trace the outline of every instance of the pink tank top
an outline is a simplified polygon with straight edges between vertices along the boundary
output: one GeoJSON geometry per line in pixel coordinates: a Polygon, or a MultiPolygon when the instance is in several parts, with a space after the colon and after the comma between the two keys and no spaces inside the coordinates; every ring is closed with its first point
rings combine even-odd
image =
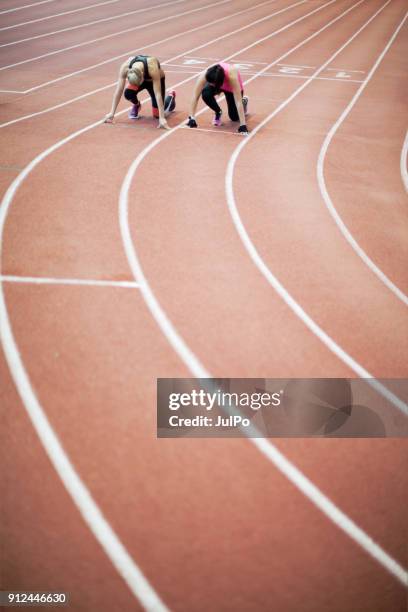
{"type": "MultiPolygon", "coordinates": [[[[232,65],[225,62],[220,62],[219,65],[224,69],[225,75],[225,76],[221,89],[228,92],[232,92],[233,90],[230,83],[229,78],[229,71],[231,66],[232,65]]],[[[238,79],[240,84],[241,90],[242,92],[243,90],[243,83],[242,78],[238,70],[238,79]]]]}

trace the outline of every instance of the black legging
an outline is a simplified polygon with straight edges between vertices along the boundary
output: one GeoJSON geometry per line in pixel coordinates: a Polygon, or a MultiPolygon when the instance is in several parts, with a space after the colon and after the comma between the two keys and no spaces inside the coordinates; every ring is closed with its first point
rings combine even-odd
{"type": "MultiPolygon", "coordinates": [[[[221,113],[221,109],[216,100],[216,95],[223,93],[226,99],[228,107],[228,114],[231,121],[239,121],[239,116],[235,101],[234,93],[221,90],[217,90],[213,85],[207,84],[202,91],[202,98],[206,105],[210,107],[215,113],[221,113]]],[[[241,91],[241,96],[243,95],[243,91],[241,91]]]]}
{"type": "MultiPolygon", "coordinates": [[[[140,91],[146,89],[150,95],[152,103],[153,108],[157,109],[158,106],[153,87],[153,81],[143,81],[137,90],[127,88],[124,92],[124,96],[126,99],[134,104],[137,104],[138,100],[137,96],[140,91]]],[[[161,92],[163,103],[164,105],[165,97],[165,77],[161,77],[161,92]]]]}

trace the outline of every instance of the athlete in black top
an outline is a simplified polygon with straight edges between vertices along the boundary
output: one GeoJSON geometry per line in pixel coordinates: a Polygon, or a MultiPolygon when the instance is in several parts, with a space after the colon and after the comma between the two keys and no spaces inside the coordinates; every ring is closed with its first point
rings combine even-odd
{"type": "Polygon", "coordinates": [[[165,109],[165,74],[158,59],[152,56],[138,55],[127,60],[121,65],[116,89],[113,98],[111,110],[106,116],[104,120],[107,124],[112,122],[122,94],[128,100],[132,102],[133,106],[129,114],[129,118],[136,118],[139,112],[140,104],[137,96],[138,92],[145,89],[149,92],[152,102],[152,108],[153,116],[159,119],[159,128],[169,129],[165,116],[167,111],[174,110],[175,104],[173,91],[172,100],[167,100],[169,108],[165,109]]]}

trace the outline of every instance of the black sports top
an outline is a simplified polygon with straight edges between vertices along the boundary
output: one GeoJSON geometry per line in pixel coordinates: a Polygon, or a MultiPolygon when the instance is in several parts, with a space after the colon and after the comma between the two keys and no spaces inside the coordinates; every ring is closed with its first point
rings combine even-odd
{"type": "MultiPolygon", "coordinates": [[[[149,80],[151,81],[152,79],[149,73],[147,60],[150,56],[142,55],[137,55],[130,61],[129,65],[129,69],[131,69],[134,63],[137,62],[142,62],[143,64],[144,80],[149,80]]],[[[158,60],[158,65],[160,69],[160,63],[158,60]]]]}

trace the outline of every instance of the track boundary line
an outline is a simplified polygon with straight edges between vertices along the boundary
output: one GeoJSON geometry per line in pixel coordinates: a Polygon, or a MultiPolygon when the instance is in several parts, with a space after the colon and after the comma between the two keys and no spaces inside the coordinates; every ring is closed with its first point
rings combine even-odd
{"type": "Polygon", "coordinates": [[[39,277],[35,277],[11,275],[6,275],[0,274],[0,282],[23,284],[48,285],[74,285],[87,286],[110,287],[133,288],[137,288],[139,287],[138,283],[131,281],[119,281],[107,280],[89,279],[61,278],[39,277]]]}
{"type": "MultiPolygon", "coordinates": [[[[293,464],[267,439],[248,438],[284,475],[294,485],[334,524],[396,578],[406,586],[408,576],[406,570],[384,550],[363,530],[343,512],[326,496],[293,464]]],[[[128,194],[135,173],[142,160],[152,149],[169,135],[165,133],[144,149],[130,166],[123,182],[119,198],[119,220],[125,252],[135,279],[139,282],[141,291],[147,305],[158,325],[169,342],[184,363],[196,378],[210,378],[211,374],[206,369],[178,332],[159,303],[148,283],[137,256],[130,232],[128,220],[128,194]]],[[[361,1],[344,12],[342,16],[361,3],[361,1]]],[[[247,142],[253,132],[241,142],[247,142]]],[[[353,36],[350,41],[360,32],[361,28],[353,36]]],[[[181,123],[172,132],[181,128],[181,123]]],[[[207,111],[203,109],[197,115],[207,111]]],[[[388,0],[383,8],[391,1],[388,0]]],[[[375,17],[377,12],[367,23],[375,17]]]]}
{"type": "Polygon", "coordinates": [[[103,18],[93,21],[63,28],[52,32],[48,32],[6,43],[0,44],[0,48],[11,46],[38,39],[86,27],[118,19],[132,15],[161,8],[170,5],[178,4],[182,2],[186,2],[189,0],[173,0],[162,5],[157,5],[150,7],[138,9],[109,17],[103,18]]]}
{"type": "Polygon", "coordinates": [[[397,36],[405,22],[407,18],[408,14],[407,12],[404,18],[397,30],[396,30],[379,56],[349,103],[328,132],[325,138],[319,153],[316,170],[318,183],[321,194],[325,204],[340,231],[355,252],[384,285],[401,301],[408,306],[408,296],[394,284],[388,276],[379,268],[358,243],[342,219],[335,206],[331,198],[327,188],[324,176],[324,167],[326,155],[329,147],[338,129],[348,115],[363,92],[397,36]]]}

